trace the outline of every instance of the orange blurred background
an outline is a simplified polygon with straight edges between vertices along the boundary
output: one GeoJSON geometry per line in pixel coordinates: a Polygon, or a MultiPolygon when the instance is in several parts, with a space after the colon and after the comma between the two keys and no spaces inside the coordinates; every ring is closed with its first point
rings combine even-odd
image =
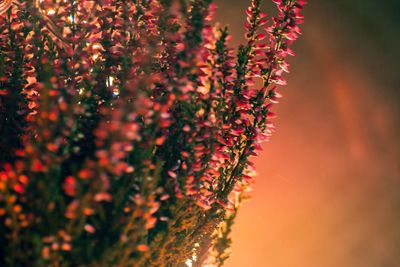
{"type": "MultiPolygon", "coordinates": [[[[307,22],[303,26],[303,35],[293,48],[299,56],[290,59],[292,73],[287,76],[289,85],[279,91],[285,96],[275,110],[279,117],[275,121],[277,131],[269,142],[264,145],[264,151],[256,161],[259,174],[252,193],[252,200],[242,207],[233,230],[233,254],[225,266],[235,267],[400,267],[400,68],[400,2],[396,0],[377,1],[373,0],[354,1],[344,0],[310,0],[304,13],[307,22]]],[[[234,46],[243,41],[244,10],[250,1],[238,0],[218,0],[217,21],[230,26],[234,46]]],[[[274,14],[271,4],[266,0],[265,11],[274,14]]]]}

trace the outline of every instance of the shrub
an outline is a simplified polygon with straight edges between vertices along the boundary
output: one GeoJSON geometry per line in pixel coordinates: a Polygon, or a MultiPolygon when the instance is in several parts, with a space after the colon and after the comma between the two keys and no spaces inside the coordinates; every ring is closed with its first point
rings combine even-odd
{"type": "Polygon", "coordinates": [[[255,169],[249,157],[257,155],[261,142],[267,140],[273,130],[271,106],[280,98],[276,85],[285,85],[282,73],[288,70],[286,57],[293,54],[290,46],[300,33],[298,25],[302,23],[300,11],[306,2],[299,0],[274,0],[279,12],[270,23],[260,9],[261,0],[253,0],[247,10],[246,35],[247,43],[239,47],[236,54],[228,45],[229,36],[226,28],[219,28],[211,25],[215,6],[210,0],[64,1],[25,1],[5,0],[0,3],[0,210],[0,266],[200,266],[204,264],[222,266],[228,255],[229,234],[240,203],[252,181],[255,169]]]}

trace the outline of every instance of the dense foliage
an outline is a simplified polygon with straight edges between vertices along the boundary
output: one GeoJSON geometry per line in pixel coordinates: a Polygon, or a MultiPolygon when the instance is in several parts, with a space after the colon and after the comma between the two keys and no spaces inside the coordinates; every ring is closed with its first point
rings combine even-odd
{"type": "Polygon", "coordinates": [[[260,9],[261,0],[253,0],[247,11],[246,34],[247,43],[234,50],[228,46],[229,35],[226,28],[213,27],[211,23],[215,7],[210,0],[62,1],[58,0],[28,1],[2,0],[0,7],[0,266],[203,266],[222,266],[228,255],[229,235],[239,205],[254,175],[253,165],[249,160],[260,148],[260,142],[267,140],[273,130],[271,106],[280,98],[275,85],[285,85],[282,73],[288,70],[287,55],[293,55],[290,45],[301,34],[298,25],[302,23],[300,12],[305,3],[301,0],[274,0],[279,14],[269,22],[260,9]]]}

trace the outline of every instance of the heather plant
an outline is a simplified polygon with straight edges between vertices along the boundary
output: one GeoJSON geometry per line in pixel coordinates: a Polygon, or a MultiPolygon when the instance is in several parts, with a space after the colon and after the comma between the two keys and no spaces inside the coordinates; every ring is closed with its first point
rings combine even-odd
{"type": "Polygon", "coordinates": [[[251,159],[260,149],[260,143],[268,139],[273,131],[271,108],[280,98],[277,87],[286,83],[281,74],[288,71],[287,55],[295,55],[289,47],[301,34],[298,26],[304,20],[299,13],[305,4],[304,0],[274,0],[278,13],[270,22],[260,8],[261,0],[253,0],[247,10],[246,43],[235,50],[228,45],[229,37],[227,28],[214,27],[212,21],[216,6],[209,0],[63,1],[59,0],[27,1],[3,0],[0,6],[0,266],[222,266],[229,255],[230,234],[239,206],[252,182],[255,171],[251,159]]]}

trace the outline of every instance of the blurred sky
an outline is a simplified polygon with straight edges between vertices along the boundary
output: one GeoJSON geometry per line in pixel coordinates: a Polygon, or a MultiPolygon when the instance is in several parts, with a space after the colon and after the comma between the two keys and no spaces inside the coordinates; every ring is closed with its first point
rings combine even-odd
{"type": "MultiPolygon", "coordinates": [[[[294,48],[299,56],[290,59],[292,73],[287,76],[289,85],[281,90],[285,97],[275,109],[279,117],[275,121],[277,131],[269,142],[264,145],[264,151],[256,161],[259,173],[250,202],[244,205],[240,211],[233,235],[233,253],[226,267],[400,267],[400,48],[400,0],[378,0],[310,0],[305,11],[306,23],[303,27],[303,35],[294,48]]],[[[243,41],[244,10],[249,0],[219,0],[218,21],[230,26],[234,46],[243,41]]],[[[265,9],[267,13],[275,13],[267,3],[265,9]]]]}

